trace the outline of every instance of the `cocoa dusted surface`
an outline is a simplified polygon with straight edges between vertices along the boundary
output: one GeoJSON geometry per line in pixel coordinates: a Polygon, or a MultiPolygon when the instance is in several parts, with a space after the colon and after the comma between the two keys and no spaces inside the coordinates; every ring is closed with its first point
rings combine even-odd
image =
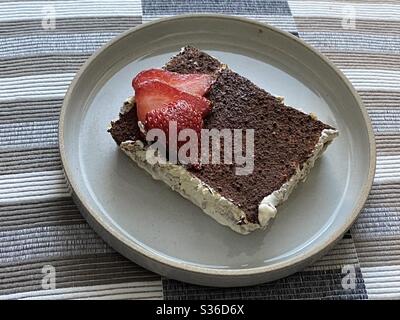
{"type": "MultiPolygon", "coordinates": [[[[111,122],[111,128],[107,131],[111,133],[111,134],[116,143],[119,145],[123,142],[128,140],[132,140],[134,141],[140,139],[141,133],[138,126],[138,121],[136,109],[135,104],[129,111],[123,114],[119,113],[119,119],[111,122]]],[[[129,104],[128,102],[125,102],[125,106],[129,104]]]]}
{"type": "Polygon", "coordinates": [[[203,165],[201,170],[197,171],[189,169],[193,174],[241,208],[252,222],[258,222],[258,207],[263,198],[281,187],[295,172],[297,166],[302,167],[303,163],[309,158],[323,130],[331,127],[293,108],[286,106],[277,99],[245,78],[227,69],[221,72],[209,92],[207,98],[211,100],[213,104],[212,112],[204,121],[204,128],[228,129],[254,129],[254,170],[252,174],[241,176],[235,174],[236,167],[231,165],[203,165]]]}
{"type": "Polygon", "coordinates": [[[167,71],[182,73],[182,74],[195,73],[214,74],[221,68],[222,64],[218,60],[203,52],[191,46],[186,46],[184,51],[179,53],[172,58],[164,67],[167,71]]]}
{"type": "MultiPolygon", "coordinates": [[[[192,47],[188,47],[185,51],[172,58],[165,66],[165,70],[182,73],[205,73],[218,75],[217,79],[210,89],[206,97],[212,102],[213,110],[204,120],[204,128],[211,129],[254,129],[254,172],[244,176],[235,175],[236,165],[223,165],[205,164],[199,169],[188,168],[192,173],[225,197],[229,199],[245,212],[249,221],[254,223],[258,222],[258,206],[264,197],[279,189],[295,172],[297,165],[301,167],[310,156],[323,130],[331,127],[293,108],[284,105],[281,101],[257,86],[247,79],[228,69],[221,70],[222,65],[219,61],[192,47]]],[[[137,117],[130,112],[125,115],[120,115],[120,120],[113,123],[110,131],[115,141],[119,144],[124,140],[140,139],[140,133],[136,123],[137,117]]]]}

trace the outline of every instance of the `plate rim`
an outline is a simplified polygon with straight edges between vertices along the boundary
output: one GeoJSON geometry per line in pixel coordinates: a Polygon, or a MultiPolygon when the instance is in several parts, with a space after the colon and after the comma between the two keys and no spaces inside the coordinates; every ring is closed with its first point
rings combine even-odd
{"type": "MultiPolygon", "coordinates": [[[[287,275],[295,272],[302,267],[313,261],[327,251],[348,231],[359,215],[366,201],[372,186],[376,168],[376,145],[372,125],[366,109],[359,95],[351,83],[341,71],[327,58],[314,48],[301,39],[289,33],[268,24],[242,17],[219,14],[186,14],[182,15],[163,18],[136,26],[116,36],[95,51],[84,63],[74,77],[64,97],[59,119],[58,140],[62,167],[73,198],[86,220],[97,233],[113,248],[135,262],[157,273],[171,277],[170,271],[189,272],[210,277],[231,277],[240,278],[264,274],[273,272],[287,275]],[[156,24],[178,20],[192,19],[194,18],[232,20],[253,25],[279,34],[301,45],[324,62],[343,82],[349,90],[359,107],[362,114],[367,131],[369,143],[369,167],[367,180],[361,191],[355,206],[343,225],[325,241],[319,243],[305,254],[266,266],[238,269],[220,269],[180,262],[173,258],[157,254],[128,239],[112,226],[99,219],[99,214],[86,202],[79,190],[79,185],[75,180],[67,160],[64,141],[65,120],[71,97],[81,76],[94,60],[105,50],[132,33],[151,27],[156,24]],[[138,254],[137,258],[133,259],[124,252],[126,248],[133,250],[135,255],[138,254]]],[[[282,276],[276,276],[266,281],[271,281],[282,276]]],[[[193,280],[193,283],[203,283],[205,282],[193,280]]],[[[218,282],[212,284],[218,287],[218,282]]],[[[247,281],[251,284],[259,283],[247,281]]]]}

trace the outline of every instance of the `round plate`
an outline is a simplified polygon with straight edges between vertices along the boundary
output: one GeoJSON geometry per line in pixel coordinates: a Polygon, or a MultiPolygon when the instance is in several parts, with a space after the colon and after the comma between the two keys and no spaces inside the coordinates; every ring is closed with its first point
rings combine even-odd
{"type": "Polygon", "coordinates": [[[368,116],[358,96],[347,79],[325,58],[296,37],[264,24],[241,18],[218,15],[186,15],[160,20],[137,27],[117,37],[94,54],[79,71],[68,90],[61,112],[59,138],[62,162],[75,199],[85,217],[95,230],[116,250],[141,265],[167,277],[198,284],[217,286],[244,286],[273,280],[298,271],[318,257],[339,239],[355,220],[365,201],[371,186],[375,167],[375,144],[368,116]],[[273,94],[285,97],[286,103],[308,112],[314,112],[321,120],[338,128],[341,134],[318,162],[305,183],[301,183],[285,204],[279,207],[277,218],[268,232],[258,231],[246,236],[240,235],[217,223],[192,204],[140,169],[120,151],[107,131],[110,121],[116,118],[124,100],[132,94],[131,80],[139,71],[149,68],[160,67],[182,47],[190,44],[211,54],[237,72],[273,94]]]}

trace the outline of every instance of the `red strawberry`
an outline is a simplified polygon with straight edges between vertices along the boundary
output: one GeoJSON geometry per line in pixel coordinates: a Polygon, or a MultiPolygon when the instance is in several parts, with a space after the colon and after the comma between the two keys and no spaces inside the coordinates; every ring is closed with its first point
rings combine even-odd
{"type": "Polygon", "coordinates": [[[203,96],[207,91],[211,85],[214,81],[213,77],[209,75],[205,74],[181,74],[164,70],[158,69],[150,69],[141,72],[133,79],[132,84],[133,88],[136,90],[139,86],[145,82],[153,80],[158,80],[167,84],[177,89],[188,93],[194,95],[203,96]]]}
{"type": "Polygon", "coordinates": [[[195,96],[179,90],[157,80],[151,80],[153,81],[148,81],[141,84],[135,89],[135,99],[137,106],[138,119],[143,122],[144,122],[147,113],[155,109],[157,109],[169,103],[179,100],[184,100],[204,116],[210,111],[210,101],[202,97],[195,96]]]}
{"type": "MultiPolygon", "coordinates": [[[[200,112],[186,101],[184,100],[178,100],[165,105],[162,107],[151,111],[146,114],[146,118],[144,124],[146,131],[157,128],[165,132],[168,144],[169,128],[170,121],[175,121],[177,128],[177,136],[182,129],[190,129],[194,130],[199,138],[203,124],[202,116],[200,112]]],[[[178,147],[185,143],[185,141],[178,141],[178,147]]]]}

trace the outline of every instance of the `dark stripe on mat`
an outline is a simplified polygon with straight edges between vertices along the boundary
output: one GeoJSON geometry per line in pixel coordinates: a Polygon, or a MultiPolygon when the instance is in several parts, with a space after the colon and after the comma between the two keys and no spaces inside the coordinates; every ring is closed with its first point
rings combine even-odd
{"type": "Polygon", "coordinates": [[[142,5],[143,15],[172,15],[186,13],[204,12],[230,14],[243,15],[291,15],[291,14],[287,1],[262,1],[258,0],[236,1],[222,1],[204,0],[193,5],[193,1],[187,0],[143,0],[142,5]]]}
{"type": "Polygon", "coordinates": [[[344,290],[342,286],[343,275],[340,269],[312,271],[304,271],[274,282],[252,287],[234,288],[227,289],[196,286],[172,280],[163,279],[164,298],[170,300],[205,299],[286,299],[367,299],[367,294],[360,269],[356,267],[355,289],[344,290]]]}

